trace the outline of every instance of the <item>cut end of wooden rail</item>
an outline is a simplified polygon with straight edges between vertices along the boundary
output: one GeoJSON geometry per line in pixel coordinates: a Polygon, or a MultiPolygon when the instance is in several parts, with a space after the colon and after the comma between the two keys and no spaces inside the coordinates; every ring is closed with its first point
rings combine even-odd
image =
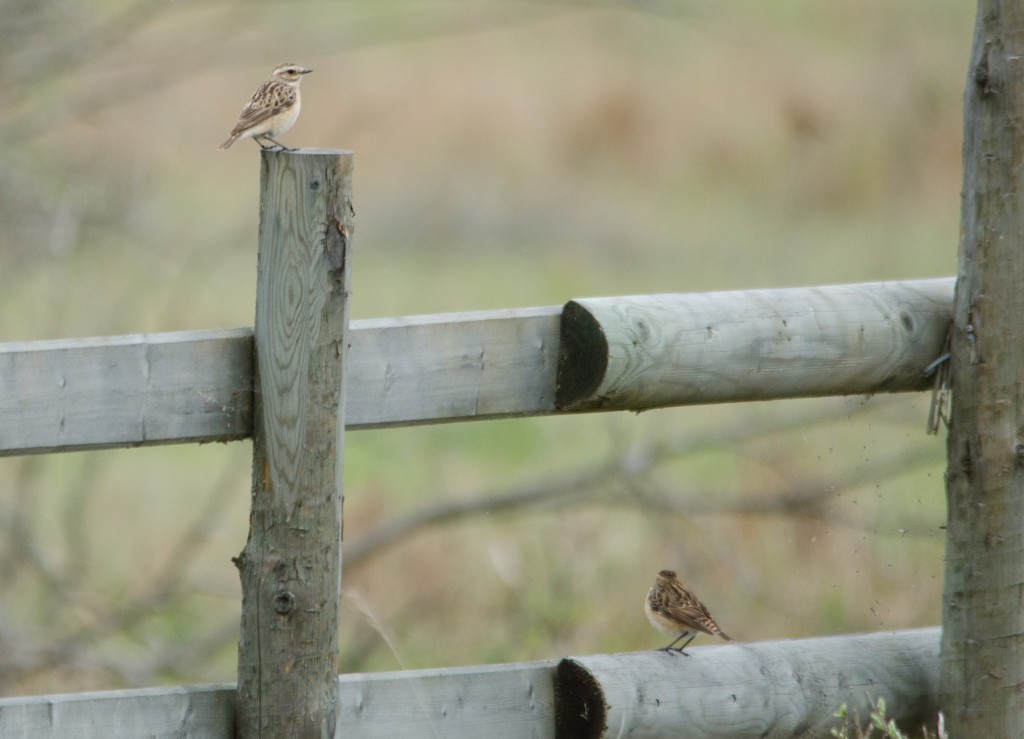
{"type": "Polygon", "coordinates": [[[568,738],[589,739],[603,736],[607,730],[607,720],[609,708],[604,699],[604,695],[601,685],[595,677],[586,667],[575,660],[567,658],[560,661],[555,670],[555,738],[568,738]]]}
{"type": "Polygon", "coordinates": [[[601,325],[590,312],[575,301],[569,301],[562,310],[555,401],[556,409],[568,410],[585,400],[591,399],[606,375],[609,359],[609,344],[601,325]]]}
{"type": "Polygon", "coordinates": [[[684,405],[921,390],[931,387],[922,370],[940,356],[950,322],[953,290],[953,280],[910,281],[708,293],[646,295],[575,299],[566,304],[562,313],[555,404],[559,411],[610,410],[641,410],[684,405]]]}

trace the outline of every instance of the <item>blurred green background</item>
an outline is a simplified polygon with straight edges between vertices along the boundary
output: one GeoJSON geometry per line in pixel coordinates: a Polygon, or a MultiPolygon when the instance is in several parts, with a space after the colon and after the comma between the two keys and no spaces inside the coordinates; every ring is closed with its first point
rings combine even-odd
{"type": "MultiPolygon", "coordinates": [[[[347,148],[356,152],[352,318],[560,304],[584,296],[754,288],[954,275],[960,191],[961,96],[973,23],[972,5],[958,0],[887,2],[526,2],[411,0],[333,3],[66,2],[5,3],[0,32],[0,274],[0,341],[252,325],[254,310],[259,151],[250,141],[216,152],[253,88],[281,61],[308,65],[301,120],[282,139],[291,146],[347,148]]],[[[746,641],[938,624],[944,539],[943,441],[925,434],[927,396],[876,396],[475,423],[354,433],[347,435],[342,671],[362,671],[524,660],[663,646],[640,609],[657,569],[676,568],[731,636],[746,641]],[[406,519],[429,521],[439,504],[474,501],[469,514],[374,539],[381,528],[406,519]]],[[[0,459],[0,695],[234,680],[240,587],[230,558],[242,550],[247,530],[250,447],[239,443],[0,459]]]]}

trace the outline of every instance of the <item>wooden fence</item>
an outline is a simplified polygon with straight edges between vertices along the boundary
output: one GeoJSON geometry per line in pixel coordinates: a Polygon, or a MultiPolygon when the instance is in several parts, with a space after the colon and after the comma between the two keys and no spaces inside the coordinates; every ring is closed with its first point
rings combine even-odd
{"type": "MultiPolygon", "coordinates": [[[[954,279],[941,279],[819,287],[673,295],[667,316],[663,296],[639,297],[570,302],[564,309],[578,317],[563,326],[561,306],[353,321],[349,327],[347,430],[599,410],[627,410],[674,405],[927,390],[932,384],[921,371],[939,355],[951,315],[954,279]],[[608,335],[625,330],[620,323],[605,330],[593,315],[578,316],[588,304],[620,305],[637,320],[637,343],[622,333],[609,345],[608,335]],[[676,333],[653,347],[639,342],[646,325],[676,333]]],[[[253,425],[253,333],[251,328],[0,344],[1,413],[0,456],[251,438],[253,425]]]]}
{"type": "Polygon", "coordinates": [[[253,528],[238,563],[244,585],[238,684],[0,699],[0,736],[58,737],[405,736],[680,736],[775,737],[822,734],[841,701],[867,716],[867,692],[886,698],[899,720],[918,721],[936,712],[939,629],[697,648],[683,670],[659,652],[569,658],[535,663],[334,676],[340,588],[341,468],[345,429],[706,403],[923,390],[932,387],[922,370],[942,353],[953,306],[953,279],[944,279],[774,290],[576,300],[559,307],[357,321],[346,321],[351,239],[351,153],[321,151],[263,152],[256,328],[0,344],[0,455],[254,438],[253,528]]]}

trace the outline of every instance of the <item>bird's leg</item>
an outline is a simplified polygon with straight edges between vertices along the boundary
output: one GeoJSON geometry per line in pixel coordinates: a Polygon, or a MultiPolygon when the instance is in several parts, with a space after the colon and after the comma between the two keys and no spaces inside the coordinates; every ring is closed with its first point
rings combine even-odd
{"type": "Polygon", "coordinates": [[[280,147],[280,151],[295,151],[298,149],[288,147],[278,142],[268,135],[264,135],[263,137],[274,143],[276,146],[280,147]]]}
{"type": "Polygon", "coordinates": [[[670,644],[663,648],[666,651],[671,650],[679,641],[688,636],[688,632],[684,631],[678,635],[676,639],[673,640],[670,644]]]}
{"type": "MultiPolygon", "coordinates": [[[[659,649],[659,651],[674,651],[674,646],[681,640],[685,638],[690,634],[687,630],[678,635],[670,644],[665,647],[659,649]]],[[[690,637],[690,641],[689,639],[686,644],[688,644],[693,639],[695,635],[690,637]]],[[[679,648],[680,650],[683,648],[679,648]]]]}
{"type": "Polygon", "coordinates": [[[269,145],[264,145],[259,139],[264,138],[261,134],[252,136],[252,140],[260,146],[261,150],[265,151],[273,147],[269,145]]]}
{"type": "Polygon", "coordinates": [[[682,654],[686,656],[691,656],[683,650],[692,642],[696,635],[689,632],[682,632],[675,640],[665,647],[659,649],[659,651],[664,651],[673,655],[678,654],[682,654]],[[673,646],[689,635],[689,639],[680,647],[673,646]]]}
{"type": "Polygon", "coordinates": [[[684,652],[685,648],[692,642],[696,635],[697,634],[692,634],[688,640],[681,646],[676,648],[675,651],[686,656],[691,656],[684,652]]]}

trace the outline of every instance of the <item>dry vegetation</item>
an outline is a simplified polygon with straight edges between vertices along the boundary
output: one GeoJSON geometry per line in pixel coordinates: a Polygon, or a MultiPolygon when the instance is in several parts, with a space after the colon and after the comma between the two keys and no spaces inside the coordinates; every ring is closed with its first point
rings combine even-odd
{"type": "MultiPolygon", "coordinates": [[[[250,325],[254,308],[257,147],[215,151],[251,88],[277,63],[293,59],[317,70],[304,83],[304,117],[287,137],[289,144],[355,149],[358,225],[352,302],[354,318],[551,304],[586,295],[760,287],[947,275],[954,273],[960,185],[960,97],[972,22],[970,4],[948,0],[889,3],[559,3],[437,2],[260,4],[108,3],[80,8],[52,0],[12,10],[0,37],[0,90],[19,103],[0,112],[0,341],[250,325]]],[[[750,640],[920,626],[940,619],[944,443],[924,434],[927,398],[876,397],[527,420],[354,433],[347,436],[345,601],[341,668],[350,671],[548,658],[567,654],[645,649],[661,644],[639,607],[655,570],[677,568],[733,637],[750,640]],[[467,501],[468,511],[369,547],[379,527],[451,501],[467,501]]],[[[249,446],[236,444],[0,459],[0,695],[233,679],[239,586],[230,558],[245,544],[249,446]]]]}

